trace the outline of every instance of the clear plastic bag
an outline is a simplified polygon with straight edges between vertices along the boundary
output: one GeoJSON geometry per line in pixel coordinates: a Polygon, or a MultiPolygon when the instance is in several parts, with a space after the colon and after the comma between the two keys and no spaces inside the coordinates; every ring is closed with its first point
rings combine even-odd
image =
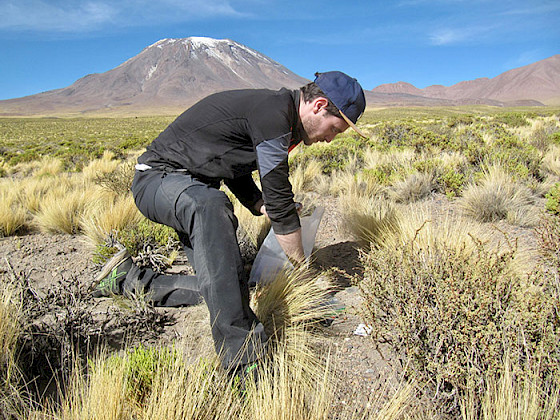
{"type": "MultiPolygon", "coordinates": [[[[258,252],[252,267],[249,280],[249,285],[253,286],[259,283],[268,283],[273,280],[280,270],[284,268],[294,268],[288,259],[277,240],[275,234],[271,228],[258,252]]],[[[302,240],[305,258],[309,258],[314,248],[317,231],[324,212],[324,207],[316,207],[312,215],[301,217],[300,221],[302,232],[302,240]]]]}

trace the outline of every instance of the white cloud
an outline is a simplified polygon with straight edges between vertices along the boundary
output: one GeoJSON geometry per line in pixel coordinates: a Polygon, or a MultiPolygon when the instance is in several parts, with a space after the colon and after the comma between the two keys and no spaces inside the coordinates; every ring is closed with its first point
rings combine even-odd
{"type": "Polygon", "coordinates": [[[233,7],[228,0],[123,0],[119,1],[101,0],[78,1],[62,0],[0,0],[0,30],[31,30],[61,32],[71,32],[90,31],[102,29],[108,25],[116,25],[126,27],[158,23],[156,24],[179,22],[211,17],[240,17],[244,15],[233,7]]]}

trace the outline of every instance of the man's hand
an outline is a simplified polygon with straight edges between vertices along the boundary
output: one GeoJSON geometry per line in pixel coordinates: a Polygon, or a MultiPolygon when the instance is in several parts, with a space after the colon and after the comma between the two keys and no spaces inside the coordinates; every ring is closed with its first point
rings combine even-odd
{"type": "Polygon", "coordinates": [[[268,217],[267,213],[265,208],[263,199],[261,199],[257,201],[254,206],[255,210],[268,217]]]}

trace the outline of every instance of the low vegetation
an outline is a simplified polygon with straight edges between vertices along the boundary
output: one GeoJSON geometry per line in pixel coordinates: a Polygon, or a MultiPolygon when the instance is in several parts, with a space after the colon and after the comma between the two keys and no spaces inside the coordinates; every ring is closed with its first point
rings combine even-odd
{"type": "MultiPolygon", "coordinates": [[[[337,202],[341,226],[359,248],[358,273],[352,280],[363,298],[362,318],[372,329],[372,347],[385,342],[397,356],[395,370],[401,373],[401,385],[382,402],[373,401],[363,410],[334,408],[337,386],[330,355],[316,345],[328,307],[321,305],[329,293],[328,274],[303,268],[281,273],[271,284],[256,291],[252,304],[273,340],[270,357],[262,361],[257,384],[251,381],[243,385],[226,374],[206,348],[187,356],[175,347],[150,347],[132,341],[121,353],[109,353],[102,338],[110,331],[123,330],[128,337],[158,333],[167,319],[140,296],[118,300],[107,314],[92,317],[90,291],[69,279],[39,294],[28,285],[26,273],[15,273],[8,260],[0,278],[0,418],[111,419],[183,418],[378,419],[423,418],[495,419],[500,418],[555,419],[560,411],[560,308],[560,221],[560,113],[553,109],[501,109],[474,107],[369,110],[359,123],[370,137],[362,140],[349,132],[329,144],[296,148],[291,158],[291,180],[297,199],[312,207],[316,196],[337,202]],[[513,235],[520,230],[532,232],[534,245],[527,248],[513,235]],[[48,399],[43,392],[47,383],[57,385],[48,399]]],[[[135,155],[171,121],[169,117],[112,119],[0,119],[0,237],[20,235],[36,231],[77,235],[89,242],[94,262],[101,264],[123,245],[139,263],[164,271],[176,257],[181,245],[174,231],[146,220],[137,210],[129,193],[135,155]]],[[[241,226],[242,251],[254,255],[269,227],[265,218],[254,218],[232,197],[241,226]]]]}

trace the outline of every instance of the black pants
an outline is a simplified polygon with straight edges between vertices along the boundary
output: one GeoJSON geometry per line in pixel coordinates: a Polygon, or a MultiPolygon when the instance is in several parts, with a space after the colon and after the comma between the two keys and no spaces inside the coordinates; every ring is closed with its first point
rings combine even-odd
{"type": "Polygon", "coordinates": [[[161,302],[169,306],[169,302],[192,299],[193,303],[202,296],[209,310],[213,338],[216,349],[226,367],[250,363],[259,357],[264,350],[267,338],[263,327],[249,306],[249,291],[236,235],[238,221],[233,212],[233,206],[224,192],[183,172],[167,172],[154,169],[136,172],[132,186],[132,190],[136,204],[141,212],[150,220],[170,226],[176,230],[197,276],[169,275],[157,273],[150,270],[135,268],[128,273],[123,289],[127,290],[143,285],[156,301],[158,296],[165,297],[161,302]]]}

